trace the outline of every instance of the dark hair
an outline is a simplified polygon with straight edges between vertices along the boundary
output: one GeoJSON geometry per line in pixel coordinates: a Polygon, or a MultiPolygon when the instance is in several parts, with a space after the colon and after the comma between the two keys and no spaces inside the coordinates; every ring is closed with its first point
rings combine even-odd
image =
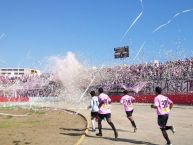
{"type": "Polygon", "coordinates": [[[123,92],[125,95],[129,93],[127,92],[129,91],[125,90],[123,92]]]}
{"type": "Polygon", "coordinates": [[[101,86],[98,90],[99,93],[103,93],[103,88],[101,86]]]}
{"type": "Polygon", "coordinates": [[[96,95],[95,91],[92,91],[90,92],[91,96],[95,96],[96,95]]]}
{"type": "Polygon", "coordinates": [[[156,86],[155,91],[157,94],[161,94],[162,92],[162,91],[161,87],[157,87],[156,86]]]}

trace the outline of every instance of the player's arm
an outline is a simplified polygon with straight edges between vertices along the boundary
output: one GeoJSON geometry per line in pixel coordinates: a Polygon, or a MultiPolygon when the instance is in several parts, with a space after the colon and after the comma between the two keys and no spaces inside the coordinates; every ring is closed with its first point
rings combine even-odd
{"type": "Polygon", "coordinates": [[[170,111],[173,107],[173,103],[170,103],[169,107],[170,109],[170,111]]]}
{"type": "Polygon", "coordinates": [[[135,98],[133,97],[131,98],[132,102],[135,102],[135,98]]]}
{"type": "Polygon", "coordinates": [[[91,98],[90,104],[90,108],[93,108],[94,104],[94,100],[92,99],[91,98]]]}
{"type": "Polygon", "coordinates": [[[108,103],[111,104],[111,99],[112,98],[108,97],[108,103]]]}
{"type": "Polygon", "coordinates": [[[155,97],[154,102],[154,104],[151,104],[151,108],[157,109],[157,108],[159,105],[159,103],[157,99],[155,97]]]}
{"type": "Polygon", "coordinates": [[[99,108],[104,104],[103,100],[102,102],[101,100],[99,103],[99,108]]]}
{"type": "Polygon", "coordinates": [[[97,98],[97,106],[99,106],[99,100],[97,98]]]}
{"type": "Polygon", "coordinates": [[[88,109],[90,109],[91,108],[90,104],[87,108],[88,109]]]}
{"type": "Polygon", "coordinates": [[[91,99],[90,104],[87,108],[90,109],[92,107],[93,101],[91,99]]]}
{"type": "Polygon", "coordinates": [[[158,107],[153,104],[151,104],[151,108],[158,109],[156,108],[158,107]]]}
{"type": "Polygon", "coordinates": [[[123,103],[123,99],[121,97],[120,102],[122,105],[123,103]]]}
{"type": "Polygon", "coordinates": [[[99,103],[98,107],[100,108],[104,103],[104,101],[100,98],[98,98],[99,103]]]}
{"type": "Polygon", "coordinates": [[[171,101],[168,97],[168,100],[170,111],[173,107],[173,101],[171,101]]]}

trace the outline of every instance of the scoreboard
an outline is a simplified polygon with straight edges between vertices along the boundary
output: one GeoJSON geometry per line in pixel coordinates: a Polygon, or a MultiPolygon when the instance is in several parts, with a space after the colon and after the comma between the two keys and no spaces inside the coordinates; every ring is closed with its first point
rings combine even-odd
{"type": "Polygon", "coordinates": [[[124,47],[120,47],[114,48],[114,56],[115,60],[117,58],[122,58],[129,57],[129,47],[127,46],[122,46],[124,47]]]}

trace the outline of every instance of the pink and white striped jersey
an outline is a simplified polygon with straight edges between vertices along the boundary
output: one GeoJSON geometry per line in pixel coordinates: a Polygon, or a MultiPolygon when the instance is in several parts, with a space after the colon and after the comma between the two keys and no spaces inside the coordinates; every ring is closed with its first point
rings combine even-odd
{"type": "Polygon", "coordinates": [[[99,104],[102,103],[104,103],[100,106],[99,107],[99,113],[102,114],[106,114],[111,113],[110,108],[110,104],[111,100],[109,96],[107,95],[108,94],[102,93],[98,96],[99,104]]]}
{"type": "Polygon", "coordinates": [[[132,111],[133,109],[133,101],[136,99],[134,97],[127,95],[125,95],[121,98],[120,103],[123,104],[125,111],[132,111]]]}
{"type": "Polygon", "coordinates": [[[170,110],[169,106],[170,106],[171,103],[173,103],[169,98],[163,95],[160,94],[156,96],[154,100],[154,106],[158,107],[157,108],[157,115],[162,115],[169,114],[170,110]]]}

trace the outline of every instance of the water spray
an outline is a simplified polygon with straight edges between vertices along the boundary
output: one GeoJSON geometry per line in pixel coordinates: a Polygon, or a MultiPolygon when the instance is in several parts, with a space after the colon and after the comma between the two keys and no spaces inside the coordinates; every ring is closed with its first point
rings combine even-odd
{"type": "Polygon", "coordinates": [[[126,31],[123,35],[120,41],[121,41],[125,38],[127,34],[135,24],[139,19],[141,17],[143,13],[143,0],[140,0],[141,5],[142,9],[142,10],[139,14],[134,20],[126,31]]]}
{"type": "Polygon", "coordinates": [[[132,61],[132,65],[133,64],[135,60],[138,56],[142,49],[143,49],[146,42],[145,40],[140,47],[139,50],[136,55],[132,61]]]}
{"type": "MultiPolygon", "coordinates": [[[[89,84],[85,90],[80,97],[78,101],[79,104],[77,108],[78,108],[76,112],[76,114],[78,114],[80,109],[80,103],[82,99],[90,87],[94,81],[96,77],[96,74],[91,80],[89,84]]],[[[104,66],[102,64],[101,68],[96,72],[99,73],[104,66]]]]}
{"type": "Polygon", "coordinates": [[[154,29],[152,33],[158,32],[157,31],[171,23],[173,20],[174,19],[180,15],[184,13],[190,12],[193,11],[193,9],[186,9],[188,10],[184,10],[175,14],[171,19],[166,22],[167,23],[162,24],[155,29],[154,29]]]}
{"type": "Polygon", "coordinates": [[[143,10],[136,18],[132,23],[128,29],[127,30],[122,37],[120,41],[121,41],[125,38],[127,34],[134,25],[142,15],[143,14],[143,10]]]}

